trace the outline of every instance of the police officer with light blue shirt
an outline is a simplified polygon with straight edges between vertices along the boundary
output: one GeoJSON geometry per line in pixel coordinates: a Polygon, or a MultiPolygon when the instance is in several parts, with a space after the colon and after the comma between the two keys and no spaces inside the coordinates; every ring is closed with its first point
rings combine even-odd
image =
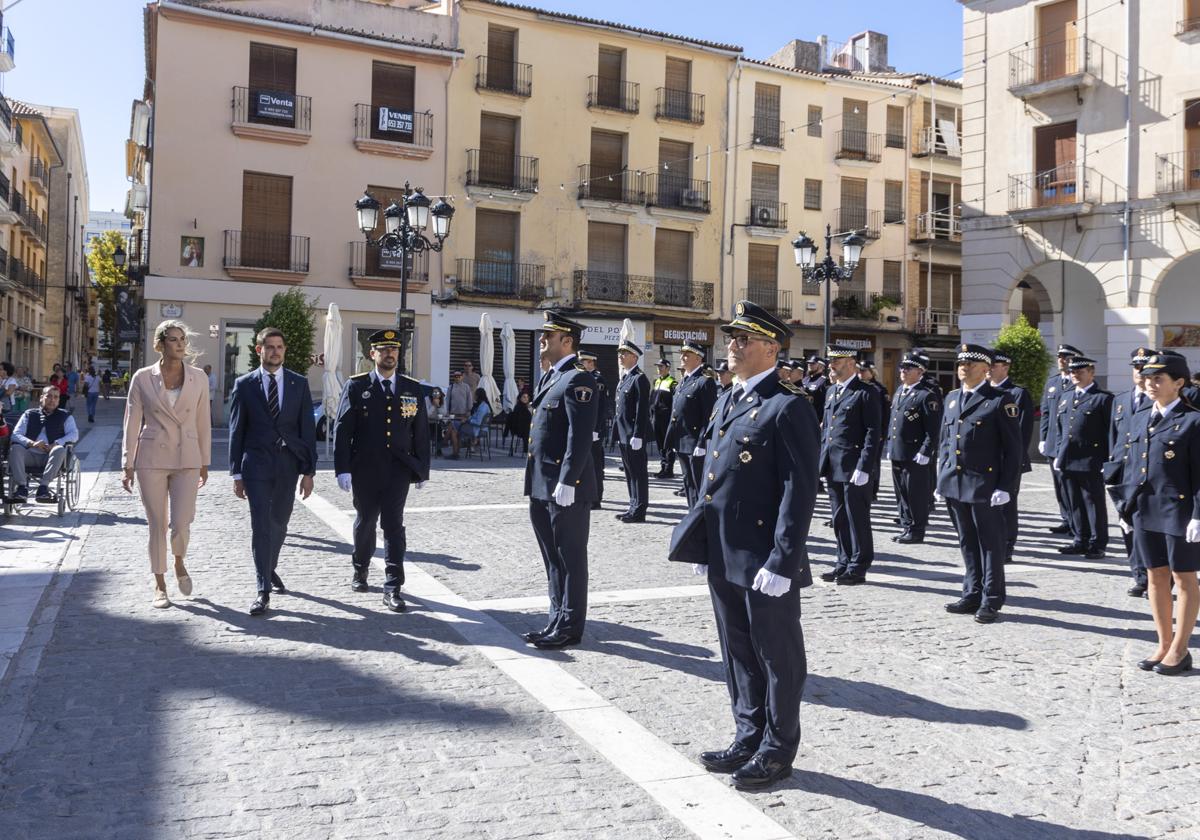
{"type": "MultiPolygon", "coordinates": [[[[1058,415],[1062,394],[1075,388],[1069,373],[1069,365],[1072,358],[1083,353],[1070,344],[1060,344],[1057,351],[1058,373],[1050,375],[1045,385],[1040,406],[1039,435],[1038,453],[1053,461],[1059,444],[1057,440],[1059,427],[1058,415]]],[[[1060,524],[1049,529],[1053,534],[1072,534],[1071,518],[1061,475],[1058,471],[1052,470],[1052,479],[1060,516],[1060,524]]]]}
{"type": "Polygon", "coordinates": [[[936,459],[942,411],[941,399],[930,391],[923,379],[925,366],[920,356],[909,353],[899,363],[901,383],[892,402],[884,451],[891,464],[893,483],[899,510],[902,533],[893,537],[893,541],[904,544],[923,543],[929,516],[930,486],[929,464],[936,459]]]}
{"type": "MultiPolygon", "coordinates": [[[[1150,410],[1153,401],[1143,388],[1143,367],[1157,352],[1152,348],[1140,347],[1132,351],[1130,360],[1133,388],[1114,396],[1109,442],[1109,456],[1102,467],[1103,477],[1110,497],[1116,507],[1120,509],[1127,456],[1131,447],[1132,433],[1139,415],[1150,410]]],[[[1133,582],[1126,592],[1132,597],[1141,597],[1146,594],[1148,585],[1146,568],[1139,559],[1134,542],[1132,527],[1118,517],[1133,582]]]]}
{"type": "Polygon", "coordinates": [[[666,434],[666,446],[677,453],[681,465],[684,489],[689,508],[696,503],[704,459],[692,456],[700,441],[700,437],[710,419],[718,394],[717,382],[704,374],[704,348],[693,342],[685,342],[679,350],[685,373],[674,392],[671,415],[666,434]]]}
{"type": "Polygon", "coordinates": [[[618,346],[618,359],[623,372],[615,393],[615,412],[613,436],[618,439],[629,495],[629,506],[626,512],[616,515],[617,519],[627,523],[645,521],[649,492],[646,441],[651,439],[650,382],[637,365],[643,351],[632,341],[625,341],[618,346]]]}
{"type": "Polygon", "coordinates": [[[1095,383],[1095,361],[1077,354],[1072,358],[1069,367],[1075,387],[1061,396],[1058,411],[1059,426],[1054,468],[1060,475],[1070,514],[1074,539],[1071,543],[1058,549],[1061,554],[1081,554],[1090,559],[1102,559],[1105,555],[1108,538],[1107,504],[1102,472],[1103,463],[1107,460],[1113,395],[1095,383]]]}

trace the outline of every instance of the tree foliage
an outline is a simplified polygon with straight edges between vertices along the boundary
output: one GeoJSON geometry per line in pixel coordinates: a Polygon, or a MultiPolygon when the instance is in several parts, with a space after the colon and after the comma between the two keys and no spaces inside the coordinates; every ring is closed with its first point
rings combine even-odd
{"type": "MultiPolygon", "coordinates": [[[[316,298],[310,299],[299,287],[273,295],[271,304],[254,325],[255,334],[267,327],[276,327],[283,332],[286,344],[285,367],[306,376],[311,365],[315,341],[316,298]]],[[[258,367],[259,359],[252,346],[250,356],[251,369],[258,367]]]]}
{"type": "Polygon", "coordinates": [[[96,292],[100,313],[102,337],[101,344],[110,350],[115,364],[117,350],[120,343],[116,341],[117,319],[115,303],[115,288],[130,284],[124,268],[118,268],[113,261],[113,254],[118,246],[125,248],[125,238],[119,230],[111,229],[105,231],[91,241],[91,249],[87,256],[87,261],[92,285],[96,292]]]}
{"type": "Polygon", "coordinates": [[[1042,393],[1053,357],[1049,352],[1040,331],[1029,323],[1025,316],[1021,315],[1015,323],[1006,326],[1001,329],[995,343],[995,349],[1003,352],[1013,360],[1009,373],[1011,379],[1026,390],[1036,402],[1042,393]]]}

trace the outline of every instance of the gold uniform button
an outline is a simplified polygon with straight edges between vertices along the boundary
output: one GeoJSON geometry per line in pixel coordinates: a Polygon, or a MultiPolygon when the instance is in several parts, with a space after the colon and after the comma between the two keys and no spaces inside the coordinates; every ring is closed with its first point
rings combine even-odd
{"type": "Polygon", "coordinates": [[[714,450],[713,455],[713,457],[714,459],[718,457],[719,453],[718,451],[714,450]]]}
{"type": "Polygon", "coordinates": [[[962,466],[960,465],[956,467],[956,469],[961,471],[962,470],[962,466]]]}
{"type": "Polygon", "coordinates": [[[961,455],[961,450],[956,449],[955,452],[956,455],[961,455]]]}
{"type": "Polygon", "coordinates": [[[707,501],[712,501],[712,496],[706,494],[704,498],[706,502],[707,501]]]}
{"type": "Polygon", "coordinates": [[[714,473],[710,472],[709,474],[708,472],[708,480],[712,481],[713,479],[714,481],[715,477],[714,473]]]}
{"type": "Polygon", "coordinates": [[[390,431],[387,431],[386,434],[387,437],[390,437],[390,431]]]}
{"type": "Polygon", "coordinates": [[[722,429],[722,430],[719,431],[719,436],[722,437],[726,434],[726,431],[722,429]]]}
{"type": "Polygon", "coordinates": [[[763,521],[761,519],[756,521],[758,526],[762,526],[763,525],[763,521]]]}

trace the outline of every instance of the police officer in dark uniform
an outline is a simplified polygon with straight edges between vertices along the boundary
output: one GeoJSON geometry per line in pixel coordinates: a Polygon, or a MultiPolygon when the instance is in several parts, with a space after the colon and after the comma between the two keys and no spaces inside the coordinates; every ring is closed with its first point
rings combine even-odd
{"type": "Polygon", "coordinates": [[[818,418],[823,417],[825,394],[829,384],[826,360],[815,354],[807,358],[807,373],[800,384],[813,397],[813,402],[818,418]]]}
{"type": "Polygon", "coordinates": [[[1095,363],[1092,359],[1077,355],[1072,358],[1069,367],[1075,388],[1061,395],[1058,413],[1059,426],[1054,466],[1060,474],[1067,500],[1074,538],[1071,544],[1058,548],[1061,554],[1082,554],[1089,559],[1102,559],[1105,555],[1108,538],[1107,504],[1103,481],[1102,468],[1109,455],[1108,451],[1113,395],[1095,383],[1095,363]]]}
{"type": "Polygon", "coordinates": [[[837,542],[837,559],[834,569],[821,575],[822,580],[835,582],[839,585],[855,585],[863,583],[874,556],[873,541],[870,518],[870,478],[880,459],[883,421],[882,405],[877,390],[857,377],[856,350],[839,345],[828,347],[832,382],[826,394],[819,467],[819,475],[825,479],[830,499],[832,524],[837,542]]]}
{"type": "MultiPolygon", "coordinates": [[[[1058,412],[1062,394],[1075,387],[1069,373],[1069,365],[1072,358],[1083,353],[1070,344],[1060,344],[1057,351],[1058,373],[1050,376],[1045,385],[1040,407],[1039,434],[1039,453],[1053,461],[1058,448],[1057,436],[1059,427],[1058,412]]],[[[1063,487],[1061,474],[1056,470],[1052,470],[1052,479],[1061,519],[1060,524],[1049,529],[1052,534],[1071,534],[1072,528],[1068,502],[1063,487]]]]}
{"type": "Polygon", "coordinates": [[[728,365],[727,361],[723,359],[718,364],[715,369],[720,394],[724,394],[732,388],[734,376],[728,365]]]}
{"type": "MultiPolygon", "coordinates": [[[[891,398],[886,388],[878,379],[874,362],[868,359],[858,361],[857,366],[860,379],[876,390],[880,398],[882,417],[885,423],[891,411],[891,398]]],[[[871,490],[869,503],[873,503],[878,497],[881,471],[881,459],[876,464],[876,468],[872,474],[870,484],[871,490]]]]}
{"type": "Polygon", "coordinates": [[[1032,468],[1028,453],[1034,422],[1034,412],[1032,400],[1026,389],[1013,382],[1009,377],[1012,358],[1002,351],[996,350],[993,355],[994,359],[989,375],[989,383],[998,390],[1007,392],[1018,406],[1022,449],[1022,467],[1016,483],[1010,494],[1010,501],[1005,507],[1006,543],[1006,562],[1012,561],[1019,529],[1018,499],[1022,474],[1030,472],[1032,468]]]}
{"type": "MultiPolygon", "coordinates": [[[[926,388],[944,405],[945,391],[932,367],[932,361],[928,354],[923,348],[915,347],[909,353],[918,359],[925,368],[922,381],[926,388]]],[[[928,466],[929,476],[929,507],[931,516],[936,510],[934,496],[936,488],[938,466],[936,457],[931,459],[928,466]]]]}
{"type": "Polygon", "coordinates": [[[403,562],[406,546],[403,514],[409,490],[414,481],[418,488],[428,479],[430,470],[429,428],[423,390],[417,380],[397,372],[401,344],[399,333],[393,329],[379,330],[369,337],[374,369],[349,378],[342,392],[335,425],[335,470],[340,488],[352,492],[355,510],[352,590],[366,592],[368,569],[376,547],[376,523],[383,525],[385,552],[384,604],[395,613],[407,608],[399,591],[404,582],[403,562]]]}
{"type": "Polygon", "coordinates": [[[676,378],[671,375],[669,361],[665,358],[660,358],[656,365],[657,375],[651,386],[650,399],[651,423],[660,457],[660,469],[655,475],[655,479],[674,478],[674,453],[665,443],[665,438],[670,419],[673,396],[677,386],[676,378]]]}
{"type": "Polygon", "coordinates": [[[580,643],[587,614],[588,566],[587,550],[591,505],[597,498],[596,479],[592,464],[592,447],[599,401],[594,377],[576,365],[577,350],[584,329],[583,325],[557,312],[547,310],[538,347],[552,365],[543,375],[531,401],[532,419],[523,493],[530,498],[530,518],[546,568],[550,605],[548,620],[543,630],[528,632],[522,636],[538,649],[558,649],[580,643]]]}
{"type": "Polygon", "coordinates": [[[680,353],[684,370],[682,380],[675,390],[670,421],[667,431],[666,446],[677,453],[681,465],[684,488],[689,507],[695,505],[704,458],[693,457],[693,452],[701,442],[700,437],[710,419],[718,394],[716,382],[704,374],[704,349],[696,343],[686,342],[681,347],[680,353]]]}
{"type": "Polygon", "coordinates": [[[707,574],[736,729],[729,747],[700,753],[700,762],[711,772],[730,774],[739,789],[761,789],[790,776],[800,737],[799,707],[807,671],[800,617],[800,589],[813,583],[805,547],[816,496],[816,461],[820,434],[815,413],[801,388],[778,379],[773,361],[790,329],[777,318],[749,301],[740,301],[731,322],[721,328],[728,334],[729,364],[739,382],[719,398],[701,443],[705,465],[699,499],[674,532],[671,559],[695,563],[697,572],[707,574]]]}
{"type": "Polygon", "coordinates": [[[941,400],[930,391],[923,379],[925,368],[919,356],[908,353],[899,364],[901,383],[892,402],[884,450],[885,455],[890,461],[902,532],[891,539],[903,544],[923,543],[925,536],[931,499],[929,464],[936,459],[942,411],[941,400]]]}
{"type": "MultiPolygon", "coordinates": [[[[1130,360],[1132,381],[1132,388],[1114,396],[1109,441],[1109,458],[1103,463],[1102,472],[1109,496],[1120,511],[1127,456],[1132,446],[1132,433],[1139,415],[1150,410],[1153,401],[1144,389],[1143,367],[1156,353],[1155,349],[1140,347],[1132,351],[1130,360]]],[[[1126,592],[1132,597],[1143,597],[1147,591],[1147,571],[1137,554],[1132,525],[1118,517],[1133,582],[1126,592]]]]}
{"type": "Polygon", "coordinates": [[[959,538],[965,568],[962,598],[944,607],[949,613],[974,615],[978,623],[995,623],[1006,598],[1004,563],[1006,553],[1005,506],[1009,501],[1021,469],[1020,410],[1009,394],[992,387],[985,378],[993,362],[992,350],[981,345],[961,344],[957,356],[957,373],[962,387],[947,394],[939,445],[938,492],[946,501],[959,538]]]}
{"type": "Polygon", "coordinates": [[[616,518],[627,523],[644,521],[648,503],[648,470],[645,443],[651,436],[650,403],[650,382],[637,366],[642,351],[633,341],[625,341],[618,346],[618,359],[623,372],[615,393],[615,411],[613,436],[618,439],[629,495],[629,506],[626,512],[617,514],[616,518]]]}
{"type": "Polygon", "coordinates": [[[601,509],[604,481],[604,448],[603,435],[606,416],[607,398],[607,387],[601,372],[596,366],[598,356],[589,350],[580,349],[577,355],[579,366],[590,374],[595,381],[597,406],[596,415],[596,424],[592,439],[592,457],[596,483],[596,499],[592,504],[592,510],[601,509]]]}

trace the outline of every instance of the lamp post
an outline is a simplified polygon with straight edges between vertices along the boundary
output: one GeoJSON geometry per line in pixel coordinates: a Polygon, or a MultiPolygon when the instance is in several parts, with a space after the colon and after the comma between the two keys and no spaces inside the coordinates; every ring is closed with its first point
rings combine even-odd
{"type": "Polygon", "coordinates": [[[825,258],[819,263],[815,262],[819,249],[803,230],[799,237],[792,242],[796,265],[801,266],[803,281],[818,284],[825,283],[825,314],[822,353],[828,348],[830,327],[832,316],[832,302],[831,283],[839,283],[851,279],[858,265],[865,242],[864,238],[853,230],[842,238],[843,254],[843,263],[839,266],[831,256],[832,237],[831,225],[827,224],[825,236],[825,258]]]}
{"type": "Polygon", "coordinates": [[[371,235],[379,224],[380,202],[368,193],[355,203],[359,226],[369,246],[401,252],[401,300],[397,315],[397,329],[402,335],[398,371],[406,374],[407,361],[406,357],[413,325],[411,314],[407,309],[408,257],[424,251],[440,252],[449,233],[454,208],[442,198],[432,203],[419,186],[414,192],[406,180],[401,204],[393,203],[383,211],[385,232],[375,240],[371,235]],[[425,234],[431,223],[434,240],[430,240],[425,234]]]}

